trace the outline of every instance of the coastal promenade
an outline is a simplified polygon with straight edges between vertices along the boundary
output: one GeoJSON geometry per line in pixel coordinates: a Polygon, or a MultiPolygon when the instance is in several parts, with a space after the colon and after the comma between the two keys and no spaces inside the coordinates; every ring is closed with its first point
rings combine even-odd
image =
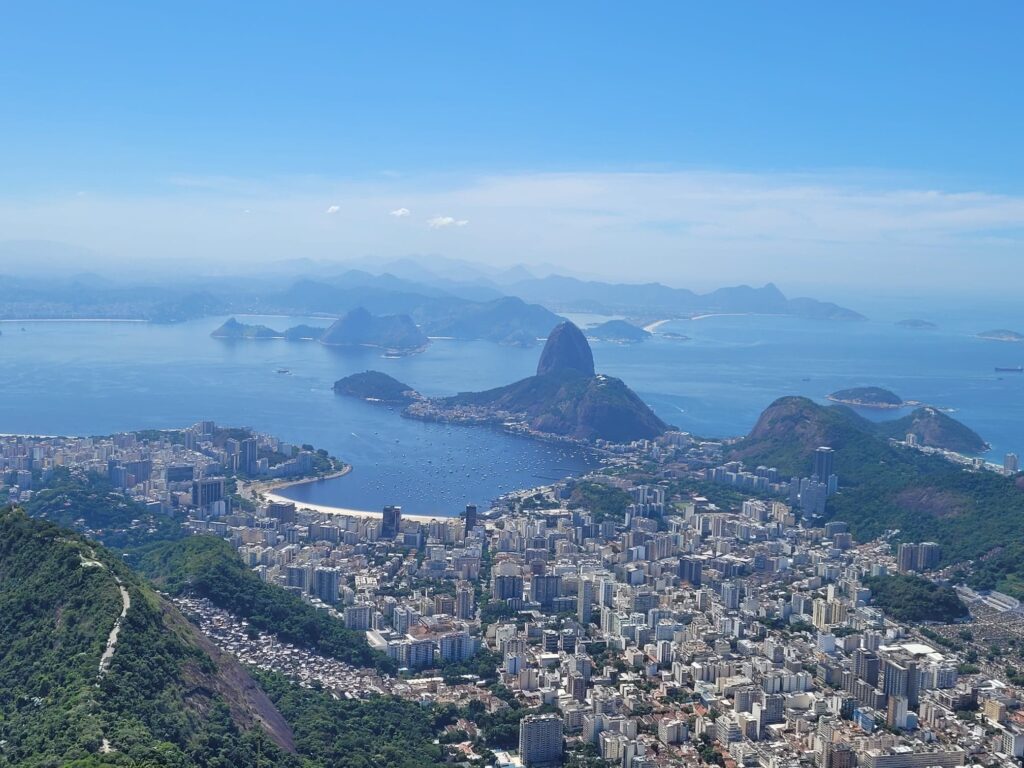
{"type": "MultiPolygon", "coordinates": [[[[239,488],[239,493],[245,497],[253,500],[258,498],[266,502],[294,503],[298,509],[320,514],[367,518],[381,518],[382,511],[363,510],[304,502],[289,498],[278,492],[284,489],[343,477],[352,471],[352,466],[348,463],[342,470],[315,478],[306,478],[295,481],[277,481],[270,483],[251,483],[239,488]]],[[[425,522],[450,519],[450,516],[440,515],[416,515],[403,512],[403,519],[425,522]]]]}

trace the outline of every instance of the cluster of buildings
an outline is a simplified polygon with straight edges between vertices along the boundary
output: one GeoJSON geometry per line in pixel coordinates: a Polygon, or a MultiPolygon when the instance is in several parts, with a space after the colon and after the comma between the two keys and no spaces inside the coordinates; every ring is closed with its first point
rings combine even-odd
{"type": "Polygon", "coordinates": [[[281,641],[277,637],[256,630],[246,621],[218,608],[205,598],[175,597],[173,601],[183,614],[193,619],[200,629],[223,650],[230,653],[249,666],[286,675],[300,684],[309,687],[317,686],[325,688],[344,698],[361,698],[374,695],[386,695],[394,692],[395,682],[381,677],[372,670],[357,668],[339,661],[281,641]]]}
{"type": "Polygon", "coordinates": [[[480,577],[485,543],[483,526],[478,525],[476,508],[470,505],[462,516],[425,523],[403,520],[400,506],[387,506],[380,517],[336,515],[300,510],[293,502],[273,501],[253,511],[237,510],[227,515],[190,517],[185,523],[193,533],[219,535],[236,547],[242,560],[264,580],[295,593],[344,622],[349,629],[366,632],[370,646],[394,659],[401,669],[414,671],[470,660],[479,649],[476,582],[480,577]]]}
{"type": "Polygon", "coordinates": [[[946,449],[923,445],[915,434],[907,433],[903,441],[895,440],[890,438],[890,443],[896,445],[914,449],[926,454],[941,456],[947,460],[977,470],[991,471],[1008,476],[1017,475],[1021,470],[1020,459],[1016,453],[1008,452],[1004,455],[1002,464],[986,461],[983,457],[964,454],[946,449]]]}
{"type": "Polygon", "coordinates": [[[820,517],[824,515],[827,498],[838,491],[839,483],[838,475],[833,471],[834,451],[831,447],[823,446],[814,451],[812,473],[808,476],[783,479],[776,468],[760,466],[751,471],[744,468],[743,462],[734,461],[702,470],[702,478],[712,482],[733,487],[748,492],[787,498],[789,503],[810,517],[820,517]]]}
{"type": "Polygon", "coordinates": [[[297,478],[314,473],[317,457],[313,452],[270,436],[243,429],[220,429],[211,421],[202,421],[184,430],[132,432],[103,437],[0,436],[0,496],[14,503],[27,502],[35,490],[45,487],[59,468],[99,474],[151,512],[168,514],[176,510],[194,510],[203,515],[220,516],[230,511],[228,484],[231,478],[297,478]]]}
{"type": "MultiPolygon", "coordinates": [[[[186,524],[193,534],[222,536],[263,580],[294,592],[358,632],[402,669],[398,679],[379,678],[368,671],[336,666],[260,634],[201,600],[181,605],[219,645],[245,660],[352,697],[385,691],[425,703],[480,701],[490,713],[514,704],[523,711],[516,748],[492,750],[496,766],[559,766],[569,751],[600,756],[610,767],[647,768],[707,762],[748,767],[891,768],[1016,765],[1024,755],[1024,705],[1013,680],[992,664],[969,662],[985,649],[966,627],[921,628],[902,624],[873,604],[871,578],[932,571],[942,558],[935,543],[856,542],[844,521],[815,522],[837,485],[831,448],[818,449],[809,476],[783,481],[766,467],[747,474],[740,465],[721,464],[721,444],[695,441],[681,433],[625,446],[602,444],[607,466],[585,479],[624,500],[619,510],[597,512],[574,500],[571,482],[533,490],[483,512],[472,506],[447,519],[408,518],[397,505],[386,507],[379,516],[328,514],[279,500],[231,507],[223,484],[272,456],[292,463],[304,452],[262,436],[236,437],[196,424],[188,441],[120,435],[105,440],[0,438],[0,465],[11,494],[29,492],[37,474],[70,463],[104,472],[138,499],[187,510],[186,524]],[[750,497],[735,509],[720,509],[700,496],[681,494],[670,473],[638,470],[652,462],[747,491],[750,497]],[[486,657],[494,687],[465,670],[486,657]]],[[[1020,618],[1021,605],[971,594],[979,608],[1020,618]]]]}
{"type": "MultiPolygon", "coordinates": [[[[537,508],[511,507],[427,522],[403,517],[399,507],[387,507],[379,517],[328,516],[277,501],[256,512],[192,521],[197,531],[225,536],[261,577],[296,591],[366,634],[371,645],[396,659],[411,681],[430,680],[432,684],[403,689],[420,701],[459,700],[458,688],[480,695],[471,678],[463,686],[444,684],[434,671],[489,651],[500,683],[525,707],[517,750],[494,752],[497,765],[556,766],[567,750],[595,752],[612,765],[635,768],[696,763],[715,753],[724,761],[775,768],[811,764],[829,768],[858,765],[888,767],[1010,763],[1024,754],[1024,714],[1016,691],[1003,681],[974,673],[964,676],[959,654],[886,616],[873,602],[868,577],[929,571],[942,555],[931,542],[891,547],[887,541],[857,543],[841,520],[809,528],[785,501],[753,498],[727,512],[699,498],[671,497],[668,484],[654,481],[633,485],[626,478],[600,474],[589,479],[628,493],[621,513],[600,518],[570,502],[562,486],[534,489],[550,503],[537,508]]],[[[506,706],[492,697],[488,707],[506,706]]]]}

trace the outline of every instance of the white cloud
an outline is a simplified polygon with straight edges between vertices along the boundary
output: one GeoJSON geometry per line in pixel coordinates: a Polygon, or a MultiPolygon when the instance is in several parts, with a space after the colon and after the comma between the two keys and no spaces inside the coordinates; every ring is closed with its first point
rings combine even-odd
{"type": "Polygon", "coordinates": [[[333,204],[326,209],[326,214],[334,214],[338,213],[341,209],[339,205],[333,204]]]}
{"type": "Polygon", "coordinates": [[[452,227],[466,227],[470,221],[462,219],[456,219],[450,216],[438,216],[427,220],[428,226],[432,229],[440,229],[452,227]]]}
{"type": "MultiPolygon", "coordinates": [[[[1024,195],[919,183],[911,178],[862,173],[758,174],[688,172],[601,172],[532,173],[479,176],[406,177],[357,181],[308,178],[226,179],[182,189],[180,179],[160,190],[114,196],[102,193],[19,196],[0,190],[0,231],[6,239],[59,239],[128,263],[190,254],[210,264],[273,262],[286,254],[325,259],[368,256],[386,260],[427,253],[503,266],[551,263],[563,271],[636,281],[657,280],[694,289],[774,280],[786,291],[794,284],[875,289],[881,274],[888,289],[970,286],[976,292],[1009,293],[1024,247],[1024,195]],[[389,226],[381,212],[408,220],[416,226],[389,226]],[[345,211],[345,228],[324,211],[345,211]],[[423,211],[459,212],[430,218],[411,215],[423,211]],[[458,230],[458,236],[437,237],[442,230],[458,230]]],[[[806,288],[813,295],[828,297],[828,291],[806,288]]]]}

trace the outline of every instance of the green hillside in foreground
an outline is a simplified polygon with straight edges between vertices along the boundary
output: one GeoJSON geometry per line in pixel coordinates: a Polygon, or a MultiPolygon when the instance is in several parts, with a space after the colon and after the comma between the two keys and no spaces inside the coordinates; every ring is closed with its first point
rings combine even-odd
{"type": "Polygon", "coordinates": [[[216,650],[174,609],[108,551],[50,523],[31,519],[18,510],[0,511],[0,725],[4,739],[0,765],[25,766],[94,765],[224,766],[253,765],[260,750],[288,764],[286,755],[295,748],[292,730],[264,693],[237,662],[216,650]],[[101,672],[101,659],[124,607],[123,588],[129,602],[105,670],[101,672]]]}
{"type": "MultiPolygon", "coordinates": [[[[220,651],[166,600],[108,550],[52,523],[32,519],[19,510],[0,510],[0,766],[25,768],[99,768],[103,766],[189,768],[427,768],[444,764],[444,750],[434,742],[440,728],[454,721],[455,708],[433,708],[387,696],[361,701],[338,699],[329,691],[304,689],[278,674],[260,672],[255,678],[232,657],[220,651]],[[124,611],[106,670],[99,671],[113,628],[124,611]]],[[[217,539],[196,539],[197,552],[185,546],[160,559],[169,586],[179,588],[192,577],[207,578],[221,560],[217,539]]],[[[240,600],[254,600],[254,593],[243,588],[240,600]]]]}
{"type": "Polygon", "coordinates": [[[858,540],[870,540],[889,530],[899,529],[899,540],[939,542],[946,564],[963,563],[971,570],[970,582],[981,587],[996,587],[1024,597],[1024,484],[1021,477],[1009,478],[989,471],[970,471],[943,458],[890,444],[871,423],[842,406],[824,407],[802,397],[785,397],[774,402],[764,411],[750,434],[730,448],[730,458],[742,460],[749,465],[776,466],[783,475],[807,475],[811,470],[813,449],[826,444],[835,449],[834,467],[840,479],[840,492],[828,501],[827,517],[847,521],[858,540]]]}

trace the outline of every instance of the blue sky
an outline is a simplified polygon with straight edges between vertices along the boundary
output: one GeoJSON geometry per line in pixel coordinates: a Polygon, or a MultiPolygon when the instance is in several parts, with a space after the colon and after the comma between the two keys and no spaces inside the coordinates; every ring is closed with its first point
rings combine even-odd
{"type": "Polygon", "coordinates": [[[854,253],[884,251],[889,259],[905,259],[908,278],[930,257],[985,256],[997,269],[1019,256],[1024,228],[1024,87],[1024,5],[1018,2],[782,3],[98,3],[10,3],[0,32],[0,238],[62,240],[117,256],[173,258],[175,250],[272,259],[284,248],[327,259],[439,252],[503,263],[545,261],[609,275],[633,241],[650,256],[641,273],[679,283],[798,278],[815,250],[839,263],[854,253]],[[590,216],[578,250],[556,236],[557,248],[544,248],[547,236],[582,223],[581,214],[590,216]],[[737,267],[711,274],[697,256],[700,250],[735,256],[737,267]],[[910,207],[926,237],[891,234],[910,207]],[[508,249],[508,229],[523,230],[524,207],[531,210],[530,240],[508,249]],[[793,234],[809,214],[814,238],[777,232],[777,220],[791,220],[793,234]],[[865,208],[878,226],[870,247],[852,234],[865,230],[865,208]],[[235,214],[261,218],[257,233],[236,228],[235,214]],[[394,232],[401,217],[417,222],[415,234],[394,232]],[[800,254],[787,260],[785,241],[795,236],[800,254]],[[380,220],[356,202],[379,201],[380,220]],[[657,211],[648,218],[635,208],[638,199],[657,211]],[[465,226],[428,224],[447,217],[465,226]],[[409,217],[386,215],[406,207],[409,217]]]}

